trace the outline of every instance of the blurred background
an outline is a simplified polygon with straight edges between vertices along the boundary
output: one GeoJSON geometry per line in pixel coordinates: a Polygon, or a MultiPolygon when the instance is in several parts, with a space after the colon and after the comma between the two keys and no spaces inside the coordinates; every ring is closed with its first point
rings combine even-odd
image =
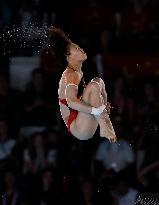
{"type": "Polygon", "coordinates": [[[159,116],[159,7],[159,0],[84,0],[71,2],[70,0],[65,1],[33,0],[0,0],[0,205],[59,205],[63,204],[90,205],[102,204],[113,205],[130,205],[134,203],[139,194],[143,192],[154,193],[159,191],[159,116]],[[47,29],[51,24],[63,29],[75,43],[79,44],[88,53],[88,59],[83,66],[83,72],[87,83],[94,77],[98,76],[104,79],[109,101],[113,107],[110,116],[118,137],[118,142],[112,145],[105,139],[100,139],[98,130],[93,138],[87,141],[80,141],[69,135],[59,112],[57,89],[59,80],[63,71],[58,65],[56,60],[49,51],[47,47],[47,29]]]}

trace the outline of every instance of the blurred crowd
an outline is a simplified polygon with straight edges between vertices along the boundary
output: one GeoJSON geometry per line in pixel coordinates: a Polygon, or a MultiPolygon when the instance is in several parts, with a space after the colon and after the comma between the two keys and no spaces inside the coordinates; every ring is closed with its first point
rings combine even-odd
{"type": "Polygon", "coordinates": [[[98,129],[93,139],[85,141],[79,141],[68,133],[59,111],[57,91],[58,84],[62,71],[57,62],[47,48],[43,48],[39,55],[40,60],[39,67],[34,68],[30,80],[23,91],[11,88],[8,57],[20,55],[33,56],[34,49],[16,47],[10,56],[0,56],[0,174],[0,205],[50,205],[55,204],[98,205],[102,204],[113,205],[133,205],[140,192],[159,192],[159,151],[158,147],[159,141],[159,81],[158,76],[139,77],[126,75],[122,70],[104,66],[99,58],[104,54],[132,54],[157,55],[159,38],[158,32],[159,26],[158,0],[132,0],[119,2],[115,0],[99,1],[92,0],[86,1],[80,1],[73,4],[70,2],[33,0],[11,1],[0,0],[0,22],[1,26],[16,24],[22,28],[31,22],[37,20],[40,25],[58,25],[71,35],[71,39],[75,41],[88,52],[88,60],[84,65],[83,72],[87,83],[98,74],[104,79],[109,101],[113,107],[110,116],[119,141],[111,145],[107,139],[100,138],[98,129]]]}
{"type": "MultiPolygon", "coordinates": [[[[72,38],[82,46],[88,50],[91,55],[93,55],[99,51],[104,52],[123,54],[132,53],[136,54],[140,53],[149,54],[154,54],[158,53],[159,37],[159,19],[158,8],[159,4],[157,0],[121,0],[120,2],[116,0],[86,0],[78,1],[73,3],[69,0],[65,2],[61,0],[57,1],[29,0],[30,1],[25,0],[19,1],[1,0],[0,17],[0,22],[2,26],[6,25],[12,28],[13,25],[17,25],[21,31],[21,29],[26,31],[28,27],[30,30],[38,25],[42,27],[45,26],[49,26],[50,24],[58,26],[68,32],[72,38]],[[102,41],[105,45],[102,46],[102,41]]],[[[13,54],[16,55],[32,55],[34,49],[30,49],[31,45],[28,45],[24,52],[19,49],[21,42],[17,43],[18,39],[16,36],[16,42],[9,40],[9,44],[14,44],[11,46],[15,48],[13,54]]],[[[32,39],[35,33],[30,35],[32,39]]],[[[27,41],[28,39],[30,34],[27,34],[27,41]]],[[[26,41],[26,39],[22,39],[22,41],[26,41]]]]}

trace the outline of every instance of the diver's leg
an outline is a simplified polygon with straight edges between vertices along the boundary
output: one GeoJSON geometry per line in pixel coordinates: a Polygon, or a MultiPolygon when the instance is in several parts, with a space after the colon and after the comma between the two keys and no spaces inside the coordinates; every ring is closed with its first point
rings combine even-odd
{"type": "MultiPolygon", "coordinates": [[[[99,123],[100,129],[100,133],[101,137],[105,137],[109,139],[110,141],[114,142],[116,139],[115,133],[113,133],[107,123],[110,119],[109,120],[109,115],[105,112],[99,116],[96,116],[80,112],[79,112],[75,121],[75,125],[78,131],[79,130],[83,130],[83,132],[90,132],[94,133],[97,128],[97,127],[99,123]]],[[[104,102],[101,92],[101,88],[100,83],[99,81],[99,84],[93,81],[91,81],[86,87],[84,90],[82,98],[83,101],[88,104],[94,107],[98,107],[102,105],[104,102]]],[[[97,78],[95,79],[100,81],[100,79],[101,78],[97,78]]]]}

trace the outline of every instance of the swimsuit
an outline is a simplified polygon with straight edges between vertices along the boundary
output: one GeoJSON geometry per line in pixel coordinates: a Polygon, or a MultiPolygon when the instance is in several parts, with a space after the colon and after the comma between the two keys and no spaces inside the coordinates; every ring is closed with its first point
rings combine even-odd
{"type": "MultiPolygon", "coordinates": [[[[67,123],[67,128],[70,134],[71,133],[72,134],[70,130],[70,126],[71,124],[76,118],[78,114],[78,111],[71,108],[69,108],[70,112],[70,113],[67,123]]],[[[59,97],[59,102],[62,104],[67,106],[68,108],[67,100],[65,99],[60,99],[59,97]]]]}
{"type": "MultiPolygon", "coordinates": [[[[70,114],[68,118],[67,125],[66,123],[67,127],[67,128],[70,134],[72,134],[70,128],[71,124],[76,118],[78,114],[78,111],[68,107],[67,99],[66,101],[65,97],[64,99],[59,98],[59,103],[60,103],[66,106],[69,108],[70,112],[70,114]]],[[[71,83],[70,83],[66,85],[66,88],[71,85],[73,85],[77,87],[78,89],[78,85],[71,83]]],[[[86,84],[83,77],[82,80],[84,89],[86,86],[86,84]]],[[[97,82],[93,80],[95,79],[91,80],[91,82],[96,82],[99,86],[101,85],[97,82]]],[[[66,89],[65,90],[66,92],[66,89]]]]}
{"type": "MultiPolygon", "coordinates": [[[[68,100],[59,98],[59,103],[60,103],[67,106],[69,109],[70,110],[70,114],[68,118],[67,124],[67,128],[70,134],[71,133],[72,135],[70,128],[71,124],[76,118],[78,114],[78,111],[73,109],[68,107],[68,106],[67,101],[68,100]]],[[[77,87],[78,89],[78,85],[71,83],[70,83],[66,85],[66,88],[71,85],[73,85],[77,87]]],[[[85,89],[86,85],[84,79],[82,78],[83,86],[85,89]]]]}

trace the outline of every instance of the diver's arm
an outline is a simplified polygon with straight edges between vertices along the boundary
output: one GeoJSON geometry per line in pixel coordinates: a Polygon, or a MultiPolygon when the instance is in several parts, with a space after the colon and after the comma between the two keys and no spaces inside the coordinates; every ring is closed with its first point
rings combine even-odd
{"type": "Polygon", "coordinates": [[[96,115],[100,115],[103,111],[105,109],[105,105],[103,105],[97,108],[91,106],[85,103],[79,99],[77,98],[78,90],[78,86],[80,82],[80,78],[77,72],[71,72],[66,74],[65,79],[66,86],[65,93],[68,106],[73,109],[78,111],[90,114],[96,115]]]}

